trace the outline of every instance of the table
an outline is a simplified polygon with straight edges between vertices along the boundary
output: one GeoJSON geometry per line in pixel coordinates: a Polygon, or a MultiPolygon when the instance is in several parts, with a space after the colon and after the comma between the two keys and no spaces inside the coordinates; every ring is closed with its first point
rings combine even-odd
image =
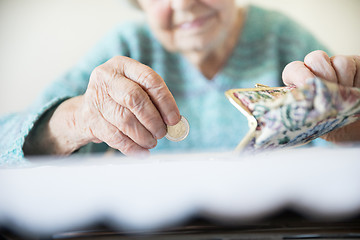
{"type": "Polygon", "coordinates": [[[53,238],[64,239],[67,234],[78,234],[79,230],[96,230],[104,236],[96,238],[93,232],[81,232],[91,239],[166,239],[304,239],[327,237],[331,239],[342,238],[359,238],[360,188],[360,148],[303,148],[264,153],[253,155],[237,155],[233,153],[209,153],[165,154],[155,155],[146,159],[136,159],[120,157],[87,156],[83,157],[76,156],[64,159],[31,159],[37,163],[30,166],[0,169],[0,225],[3,230],[3,238],[11,236],[5,230],[9,230],[20,238],[53,238]]]}

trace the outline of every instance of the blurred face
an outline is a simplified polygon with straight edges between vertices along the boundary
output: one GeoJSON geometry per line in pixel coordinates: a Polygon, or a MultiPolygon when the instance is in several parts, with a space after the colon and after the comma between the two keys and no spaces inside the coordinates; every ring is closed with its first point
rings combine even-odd
{"type": "Polygon", "coordinates": [[[224,42],[236,20],[236,5],[235,0],[139,0],[139,3],[146,15],[151,28],[156,36],[166,49],[170,51],[178,51],[184,53],[198,51],[210,51],[215,50],[224,42]]]}

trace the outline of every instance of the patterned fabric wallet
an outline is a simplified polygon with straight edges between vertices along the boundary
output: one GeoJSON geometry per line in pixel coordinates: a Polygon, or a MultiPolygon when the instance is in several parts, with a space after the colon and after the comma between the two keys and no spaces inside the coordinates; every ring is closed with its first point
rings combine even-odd
{"type": "Polygon", "coordinates": [[[306,143],[337,128],[339,128],[360,119],[360,88],[341,86],[337,84],[322,80],[317,77],[308,81],[307,84],[300,88],[292,87],[269,87],[258,84],[255,88],[245,89],[231,89],[225,92],[225,94],[231,103],[243,114],[247,117],[250,130],[236,148],[237,151],[246,151],[255,152],[261,150],[289,147],[301,145],[306,143]]]}

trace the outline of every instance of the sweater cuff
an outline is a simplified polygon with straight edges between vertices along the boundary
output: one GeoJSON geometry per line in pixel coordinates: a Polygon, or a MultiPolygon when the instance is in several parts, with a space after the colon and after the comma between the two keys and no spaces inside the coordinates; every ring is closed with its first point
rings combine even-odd
{"type": "Polygon", "coordinates": [[[0,118],[0,124],[2,127],[0,130],[0,166],[22,165],[26,165],[31,163],[24,157],[23,147],[25,139],[36,124],[39,119],[49,110],[55,107],[60,104],[64,101],[70,97],[62,97],[53,99],[46,104],[39,108],[26,111],[19,113],[11,114],[0,118]]]}

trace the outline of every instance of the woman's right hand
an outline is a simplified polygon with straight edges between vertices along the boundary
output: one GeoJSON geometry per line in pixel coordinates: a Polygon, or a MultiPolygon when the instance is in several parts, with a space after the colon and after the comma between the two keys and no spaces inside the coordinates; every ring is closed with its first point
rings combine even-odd
{"type": "Polygon", "coordinates": [[[91,75],[86,93],[82,97],[82,103],[76,115],[77,125],[80,135],[85,137],[88,141],[97,142],[105,142],[111,147],[117,149],[123,153],[129,155],[148,152],[148,149],[154,148],[157,144],[157,140],[163,138],[166,134],[166,124],[173,125],[180,121],[180,113],[173,97],[162,78],[154,71],[149,67],[142,64],[130,58],[118,56],[95,68],[91,75]]]}
{"type": "Polygon", "coordinates": [[[111,59],[93,70],[85,94],[67,100],[58,106],[55,111],[45,118],[45,124],[31,135],[24,147],[25,154],[57,154],[66,155],[91,142],[104,142],[111,147],[120,151],[126,155],[145,154],[149,153],[149,149],[154,148],[157,144],[157,140],[163,138],[166,134],[166,125],[174,125],[180,121],[180,115],[179,110],[173,97],[162,78],[149,67],[127,57],[118,56],[111,59]]]}

